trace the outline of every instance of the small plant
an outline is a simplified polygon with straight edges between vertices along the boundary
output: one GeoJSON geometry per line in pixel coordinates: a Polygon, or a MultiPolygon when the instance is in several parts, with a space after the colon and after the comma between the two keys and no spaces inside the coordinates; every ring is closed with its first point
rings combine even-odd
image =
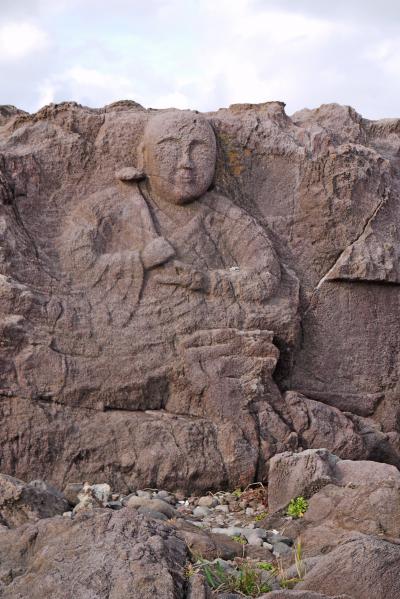
{"type": "Polygon", "coordinates": [[[295,564],[298,577],[301,580],[305,577],[306,573],[306,568],[305,564],[303,560],[302,551],[302,543],[300,538],[299,538],[296,544],[295,549],[295,564]]]}
{"type": "Polygon", "coordinates": [[[257,568],[262,570],[267,571],[276,572],[276,568],[272,563],[268,562],[258,562],[256,565],[257,568]]]}
{"type": "Polygon", "coordinates": [[[232,493],[233,496],[237,498],[240,498],[243,493],[241,489],[240,488],[236,488],[232,493]]]}
{"type": "Polygon", "coordinates": [[[234,573],[229,573],[225,571],[221,564],[218,562],[214,564],[203,565],[202,570],[208,585],[212,590],[220,592],[236,592],[244,596],[256,598],[260,595],[271,591],[271,587],[266,583],[262,582],[260,572],[245,563],[240,566],[234,573]]]}
{"type": "Polygon", "coordinates": [[[243,545],[247,544],[247,540],[243,537],[239,535],[235,535],[231,537],[233,541],[234,541],[243,545]]]}
{"type": "Polygon", "coordinates": [[[288,506],[287,510],[287,514],[295,518],[299,518],[303,517],[306,512],[308,508],[308,501],[304,497],[300,496],[291,500],[288,506]]]}
{"type": "Polygon", "coordinates": [[[281,578],[279,582],[279,583],[282,588],[290,590],[294,588],[297,583],[301,582],[302,579],[295,577],[293,578],[281,578]]]}
{"type": "Polygon", "coordinates": [[[258,522],[262,520],[268,516],[268,511],[265,511],[261,512],[255,516],[255,521],[258,522]]]}
{"type": "Polygon", "coordinates": [[[184,570],[184,574],[185,578],[189,579],[190,578],[195,574],[197,570],[195,566],[193,564],[189,562],[190,563],[187,563],[184,570]]]}
{"type": "Polygon", "coordinates": [[[219,589],[225,585],[228,575],[218,561],[216,564],[210,565],[205,565],[203,568],[204,575],[208,584],[211,589],[215,590],[219,589]]]}
{"type": "Polygon", "coordinates": [[[306,569],[305,565],[303,561],[302,552],[302,544],[300,538],[296,544],[294,551],[295,563],[297,573],[297,577],[288,578],[286,573],[283,567],[282,560],[278,560],[278,565],[277,572],[279,575],[279,583],[282,588],[287,589],[293,589],[296,585],[298,583],[302,581],[306,573],[306,569]]]}

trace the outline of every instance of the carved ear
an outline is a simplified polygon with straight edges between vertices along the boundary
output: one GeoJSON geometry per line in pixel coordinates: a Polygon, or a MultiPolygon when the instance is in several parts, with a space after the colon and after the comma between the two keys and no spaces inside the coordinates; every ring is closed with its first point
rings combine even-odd
{"type": "Polygon", "coordinates": [[[145,174],[141,170],[131,166],[127,166],[129,167],[124,167],[120,169],[115,172],[115,177],[120,180],[125,182],[142,180],[145,178],[145,174]]]}

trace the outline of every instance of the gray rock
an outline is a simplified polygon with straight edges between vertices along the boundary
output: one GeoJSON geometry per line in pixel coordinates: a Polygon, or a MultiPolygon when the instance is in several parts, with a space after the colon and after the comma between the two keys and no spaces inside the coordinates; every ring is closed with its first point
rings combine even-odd
{"type": "Polygon", "coordinates": [[[177,517],[179,513],[170,505],[164,501],[160,499],[156,498],[150,499],[146,497],[132,496],[123,504],[128,507],[138,509],[142,506],[151,510],[159,512],[163,514],[168,518],[172,518],[177,517]]]}
{"type": "Polygon", "coordinates": [[[196,506],[193,511],[193,515],[197,517],[205,517],[210,515],[211,513],[211,509],[207,507],[203,506],[196,506]]]}
{"type": "Polygon", "coordinates": [[[229,506],[227,505],[216,505],[215,508],[216,511],[219,511],[224,513],[227,514],[229,513],[229,506]]]}
{"type": "Polygon", "coordinates": [[[145,498],[150,499],[153,497],[153,493],[151,491],[143,490],[137,490],[135,494],[136,496],[145,498]]]}
{"type": "Polygon", "coordinates": [[[273,544],[273,554],[278,557],[286,555],[290,553],[292,553],[292,549],[290,546],[283,542],[278,542],[273,544]]]}
{"type": "Polygon", "coordinates": [[[293,546],[293,539],[290,538],[280,534],[269,531],[265,531],[265,537],[262,538],[266,538],[267,542],[274,544],[279,543],[284,543],[289,546],[293,546]]]}
{"type": "Polygon", "coordinates": [[[273,547],[273,545],[265,541],[263,543],[263,547],[267,548],[268,550],[272,551],[273,547]]]}
{"type": "Polygon", "coordinates": [[[231,526],[232,527],[220,528],[216,527],[211,529],[211,532],[217,534],[222,534],[230,536],[244,536],[244,528],[237,527],[231,526]]]}
{"type": "Polygon", "coordinates": [[[81,491],[83,487],[83,483],[73,483],[71,482],[66,485],[63,491],[64,495],[67,500],[72,506],[76,506],[79,502],[78,495],[81,491]]]}
{"type": "Polygon", "coordinates": [[[155,496],[155,497],[163,500],[171,505],[175,505],[176,504],[176,500],[175,496],[168,492],[163,490],[160,491],[159,490],[155,496]]]}
{"type": "MultiPolygon", "coordinates": [[[[126,506],[131,497],[136,497],[138,496],[136,492],[134,492],[122,497],[121,500],[123,506],[126,506]]],[[[151,499],[151,497],[148,498],[151,499]]]]}
{"type": "Polygon", "coordinates": [[[212,508],[218,506],[219,503],[217,498],[213,496],[209,495],[207,495],[199,498],[197,503],[198,505],[203,507],[212,508]]]}
{"type": "Polygon", "coordinates": [[[261,538],[258,536],[254,534],[248,534],[246,538],[249,545],[255,546],[259,546],[259,547],[263,546],[263,542],[261,538]]]}
{"type": "Polygon", "coordinates": [[[123,508],[122,502],[120,501],[109,501],[108,503],[107,501],[106,507],[114,510],[118,510],[123,508]]]}
{"type": "Polygon", "coordinates": [[[29,521],[34,521],[41,518],[48,518],[56,515],[60,515],[69,510],[69,504],[63,494],[53,488],[42,481],[35,481],[31,484],[27,484],[20,480],[0,473],[0,523],[9,527],[17,527],[29,521]]]}
{"type": "Polygon", "coordinates": [[[242,533],[247,539],[250,537],[256,537],[263,540],[268,538],[268,533],[265,529],[259,528],[250,529],[248,528],[244,528],[242,533]]]}
{"type": "Polygon", "coordinates": [[[154,519],[159,520],[167,521],[169,519],[168,518],[165,514],[155,510],[148,507],[142,506],[143,507],[139,507],[138,511],[139,513],[147,516],[154,519]]]}

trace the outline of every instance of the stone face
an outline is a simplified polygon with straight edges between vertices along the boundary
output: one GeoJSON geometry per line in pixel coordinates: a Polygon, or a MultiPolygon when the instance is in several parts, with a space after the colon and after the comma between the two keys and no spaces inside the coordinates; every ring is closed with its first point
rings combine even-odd
{"type": "Polygon", "coordinates": [[[282,103],[238,105],[206,115],[185,111],[147,111],[134,102],[119,102],[101,109],[89,109],[71,102],[47,106],[33,116],[8,106],[0,107],[0,470],[21,478],[41,477],[63,488],[71,481],[108,482],[123,493],[144,486],[199,493],[223,487],[233,488],[267,478],[269,458],[282,451],[325,447],[345,459],[378,460],[400,465],[398,362],[400,330],[398,291],[398,150],[400,142],[397,121],[367,121],[347,106],[329,105],[287,117],[282,103]]]}
{"type": "Polygon", "coordinates": [[[73,519],[55,518],[40,521],[35,525],[26,525],[17,530],[0,531],[0,590],[4,599],[31,598],[87,599],[91,597],[98,599],[113,599],[121,596],[133,599],[173,599],[186,597],[183,570],[187,556],[186,545],[176,537],[172,529],[163,523],[135,515],[136,511],[126,508],[117,512],[110,510],[98,510],[78,516],[73,519]]]}

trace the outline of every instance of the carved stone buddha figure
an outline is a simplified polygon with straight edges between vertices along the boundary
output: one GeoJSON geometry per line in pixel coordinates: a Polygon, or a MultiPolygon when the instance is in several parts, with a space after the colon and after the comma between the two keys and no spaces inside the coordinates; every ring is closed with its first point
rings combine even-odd
{"type": "MultiPolygon", "coordinates": [[[[168,406],[178,411],[180,401],[171,400],[171,374],[182,361],[181,349],[190,347],[189,337],[196,334],[196,346],[201,345],[202,330],[207,340],[211,330],[250,331],[269,328],[276,318],[281,277],[281,266],[266,230],[252,217],[226,197],[210,189],[213,181],[216,161],[216,139],[211,125],[204,117],[192,112],[171,111],[158,114],[147,122],[140,151],[140,171],[133,169],[131,178],[127,167],[122,181],[83,200],[66,223],[61,255],[64,275],[70,286],[69,299],[60,299],[60,315],[56,320],[52,347],[64,362],[59,372],[66,403],[125,407],[131,409],[153,409],[168,406]],[[96,314],[95,325],[90,315],[94,310],[96,314]]],[[[232,333],[236,346],[235,352],[240,354],[237,335],[232,333]]]]}

